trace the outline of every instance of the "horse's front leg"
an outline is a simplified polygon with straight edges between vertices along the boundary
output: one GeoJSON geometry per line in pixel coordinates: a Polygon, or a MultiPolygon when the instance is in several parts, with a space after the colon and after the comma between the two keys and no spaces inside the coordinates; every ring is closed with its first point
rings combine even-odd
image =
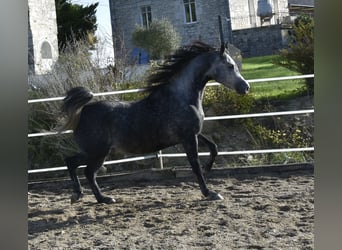
{"type": "Polygon", "coordinates": [[[198,139],[207,145],[210,151],[210,158],[209,160],[204,167],[205,172],[209,172],[211,169],[216,157],[218,153],[217,145],[213,142],[203,135],[202,134],[198,134],[198,139]]]}
{"type": "Polygon", "coordinates": [[[209,190],[206,184],[203,174],[201,170],[200,163],[198,155],[198,140],[197,135],[193,135],[191,136],[187,136],[182,143],[193,171],[197,178],[202,194],[212,200],[222,200],[223,198],[221,195],[215,192],[209,190]]]}

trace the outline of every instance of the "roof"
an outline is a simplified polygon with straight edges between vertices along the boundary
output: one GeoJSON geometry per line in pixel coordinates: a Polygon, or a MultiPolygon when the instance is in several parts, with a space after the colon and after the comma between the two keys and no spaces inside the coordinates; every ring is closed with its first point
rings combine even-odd
{"type": "Polygon", "coordinates": [[[288,0],[289,7],[290,6],[307,6],[314,7],[314,0],[288,0]]]}

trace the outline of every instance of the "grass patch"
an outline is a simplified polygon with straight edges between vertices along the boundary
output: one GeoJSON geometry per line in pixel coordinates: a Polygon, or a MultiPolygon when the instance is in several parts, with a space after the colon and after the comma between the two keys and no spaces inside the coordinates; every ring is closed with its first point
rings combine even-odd
{"type": "MultiPolygon", "coordinates": [[[[250,93],[254,98],[258,100],[263,99],[286,99],[301,95],[305,92],[305,80],[299,79],[301,80],[294,80],[274,81],[255,83],[251,83],[251,88],[250,93]]],[[[278,55],[272,55],[270,56],[265,56],[250,58],[243,59],[242,64],[242,69],[241,73],[245,79],[249,80],[254,79],[267,78],[289,76],[300,75],[300,73],[293,71],[281,66],[275,64],[274,60],[278,55]]]]}
{"type": "Polygon", "coordinates": [[[242,70],[241,74],[247,79],[251,79],[266,78],[274,77],[289,76],[296,75],[300,74],[300,73],[293,71],[290,70],[284,67],[274,64],[274,59],[278,56],[276,55],[272,55],[268,56],[264,56],[249,58],[244,58],[242,62],[242,70]]]}
{"type": "Polygon", "coordinates": [[[283,98],[284,100],[289,99],[306,94],[306,86],[304,80],[288,80],[286,81],[266,82],[260,83],[256,83],[252,84],[250,94],[257,100],[269,99],[267,100],[275,99],[279,100],[283,98]]]}

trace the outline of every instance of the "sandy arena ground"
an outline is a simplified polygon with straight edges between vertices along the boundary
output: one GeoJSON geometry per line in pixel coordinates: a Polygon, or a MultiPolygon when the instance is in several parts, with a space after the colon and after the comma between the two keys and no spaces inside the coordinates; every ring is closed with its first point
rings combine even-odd
{"type": "Polygon", "coordinates": [[[86,189],[82,201],[74,204],[69,203],[71,192],[68,181],[29,186],[28,203],[28,249],[221,249],[313,249],[314,239],[314,181],[313,168],[288,171],[263,171],[253,174],[236,174],[220,172],[208,179],[208,187],[218,192],[224,197],[224,201],[208,201],[201,196],[197,182],[191,177],[176,178],[146,181],[136,181],[111,183],[98,181],[104,193],[116,199],[117,203],[109,205],[97,204],[87,184],[83,185],[86,189]]]}

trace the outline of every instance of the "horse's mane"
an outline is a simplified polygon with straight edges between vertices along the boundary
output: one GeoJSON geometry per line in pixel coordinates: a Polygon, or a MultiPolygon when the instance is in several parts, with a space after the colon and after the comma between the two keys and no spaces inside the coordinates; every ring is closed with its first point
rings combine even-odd
{"type": "Polygon", "coordinates": [[[167,57],[163,64],[161,65],[148,77],[147,81],[149,85],[149,90],[152,90],[159,86],[169,83],[171,77],[180,72],[180,70],[184,68],[189,62],[197,56],[201,54],[206,52],[215,51],[215,48],[209,45],[199,41],[196,41],[190,45],[181,47],[173,54],[167,57]]]}

